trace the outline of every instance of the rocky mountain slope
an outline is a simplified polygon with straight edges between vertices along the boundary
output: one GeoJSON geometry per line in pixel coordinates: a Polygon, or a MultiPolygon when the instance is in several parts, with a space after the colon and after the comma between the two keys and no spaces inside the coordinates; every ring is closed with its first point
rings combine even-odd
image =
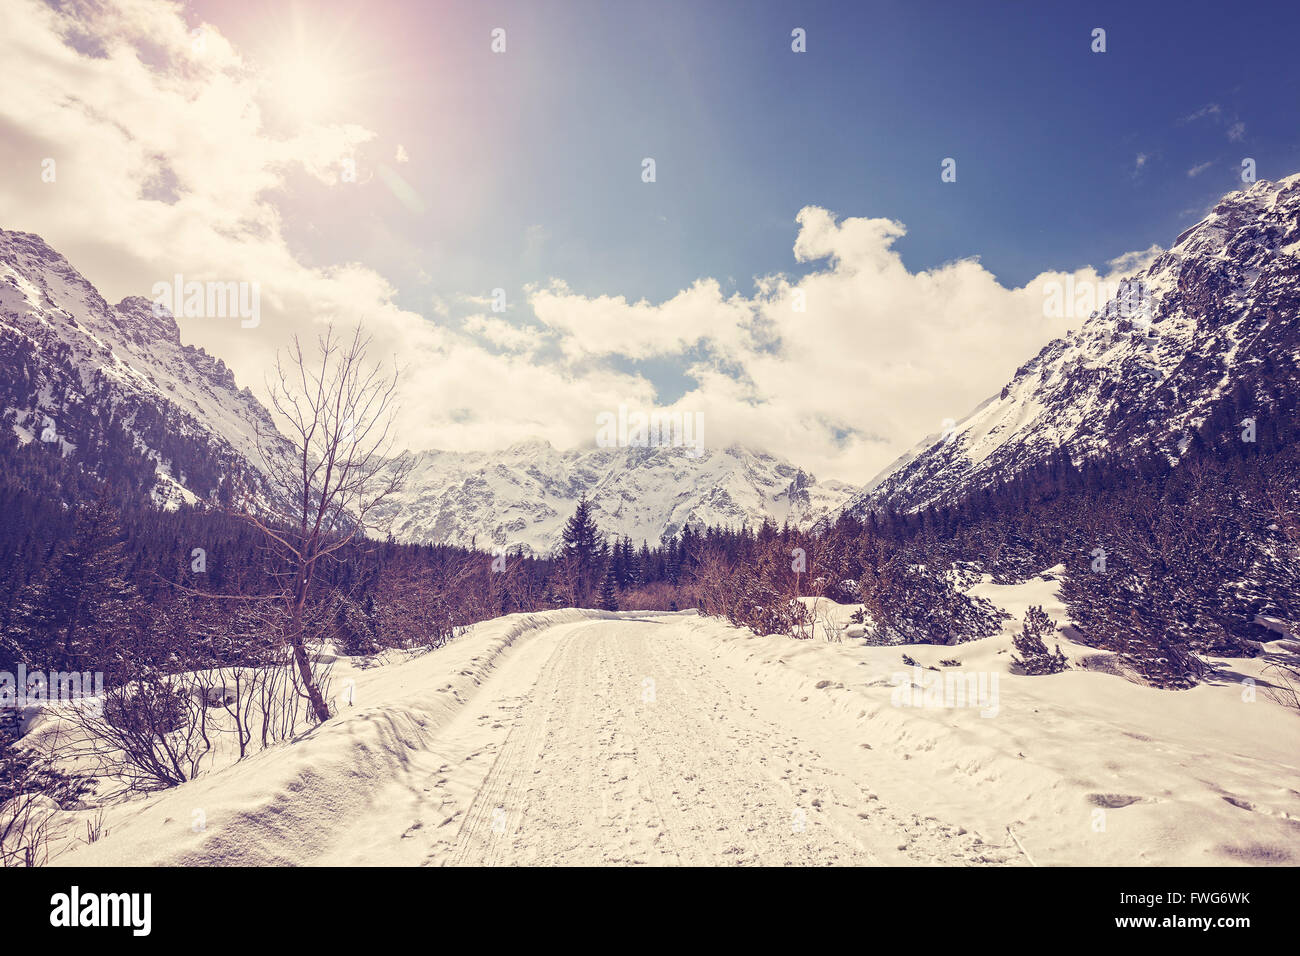
{"type": "Polygon", "coordinates": [[[393,519],[393,534],[401,540],[443,542],[490,549],[517,548],[536,554],[548,553],[560,540],[561,528],[584,493],[592,503],[595,519],[604,532],[654,543],[688,525],[757,525],[767,518],[804,527],[837,510],[855,489],[839,482],[823,483],[782,459],[734,445],[693,456],[684,448],[591,448],[560,451],[541,439],[518,443],[501,452],[425,452],[417,455],[406,489],[385,513],[393,519]]]}
{"type": "MultiPolygon", "coordinates": [[[[261,458],[257,437],[276,434],[270,414],[247,388],[240,389],[222,361],[182,342],[176,320],[145,298],[133,297],[111,306],[65,259],[34,234],[0,231],[0,413],[20,443],[40,442],[54,453],[74,457],[96,473],[128,483],[164,506],[220,499],[223,479],[256,481],[261,458]]],[[[596,517],[604,530],[654,542],[688,524],[757,524],[765,518],[805,525],[836,510],[854,490],[837,482],[824,486],[794,466],[771,456],[734,446],[693,457],[683,448],[629,448],[559,451],[539,440],[490,453],[419,452],[405,490],[386,509],[396,537],[408,541],[519,547],[539,555],[555,547],[562,526],[583,494],[594,500],[596,517]]]]}
{"type": "Polygon", "coordinates": [[[1088,317],[1077,331],[1050,343],[1018,370],[1008,384],[945,434],[930,436],[865,487],[846,507],[854,514],[888,506],[906,510],[949,501],[1044,460],[1062,446],[1077,460],[1110,454],[1131,461],[1153,452],[1177,462],[1208,417],[1227,408],[1242,414],[1243,440],[1249,440],[1248,428],[1268,429],[1270,415],[1285,407],[1300,387],[1296,369],[1300,356],[1300,178],[1299,173],[1277,182],[1261,181],[1224,197],[1208,216],[1182,234],[1148,268],[1124,281],[1116,297],[1088,317]]]}
{"type": "Polygon", "coordinates": [[[276,434],[269,414],[247,388],[240,389],[222,361],[182,342],[175,318],[146,298],[132,297],[110,306],[87,280],[37,235],[0,230],[0,414],[21,443],[39,442],[105,476],[130,483],[165,507],[184,501],[217,500],[224,480],[256,479],[257,434],[276,434]]]}

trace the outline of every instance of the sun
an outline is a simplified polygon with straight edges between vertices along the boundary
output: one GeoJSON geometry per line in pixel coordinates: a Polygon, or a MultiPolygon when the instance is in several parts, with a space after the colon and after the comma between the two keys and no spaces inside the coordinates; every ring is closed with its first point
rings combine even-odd
{"type": "Polygon", "coordinates": [[[305,121],[324,119],[337,110],[345,97],[345,86],[334,66],[316,57],[296,52],[275,64],[268,74],[269,93],[278,111],[305,121]]]}
{"type": "Polygon", "coordinates": [[[374,66],[375,54],[367,34],[352,17],[330,18],[313,15],[309,8],[291,3],[259,28],[261,38],[252,60],[260,82],[263,103],[275,122],[293,126],[344,121],[373,100],[380,77],[374,66]]]}

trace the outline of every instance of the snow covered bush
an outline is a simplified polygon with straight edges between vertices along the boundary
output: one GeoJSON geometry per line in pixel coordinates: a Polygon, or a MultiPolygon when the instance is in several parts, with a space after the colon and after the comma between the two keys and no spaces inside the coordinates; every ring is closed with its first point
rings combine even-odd
{"type": "Polygon", "coordinates": [[[1068,668],[1067,660],[1057,644],[1054,651],[1049,652],[1043,637],[1056,633],[1056,622],[1039,606],[1033,606],[1026,611],[1021,632],[1012,639],[1018,656],[1012,656],[1012,663],[1020,668],[1026,675],[1042,675],[1059,673],[1068,668]]]}
{"type": "Polygon", "coordinates": [[[50,827],[59,811],[76,803],[90,787],[91,780],[59,771],[48,754],[19,745],[18,713],[13,709],[0,712],[0,867],[27,867],[43,865],[47,861],[50,827]]]}
{"type": "Polygon", "coordinates": [[[879,643],[908,644],[912,643],[955,644],[990,636],[997,633],[1007,615],[988,600],[966,594],[958,584],[966,582],[962,573],[911,562],[901,555],[889,561],[879,572],[863,576],[861,588],[865,613],[873,622],[872,640],[879,643]]]}

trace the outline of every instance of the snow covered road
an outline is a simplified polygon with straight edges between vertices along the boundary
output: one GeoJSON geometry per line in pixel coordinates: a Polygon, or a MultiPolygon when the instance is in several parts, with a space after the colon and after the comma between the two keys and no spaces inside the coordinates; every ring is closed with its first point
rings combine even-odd
{"type": "MultiPolygon", "coordinates": [[[[919,667],[904,666],[900,648],[758,636],[691,613],[559,611],[488,620],[440,650],[386,663],[341,659],[334,674],[336,717],[301,737],[170,790],[105,809],[102,839],[60,855],[55,864],[450,865],[774,865],[1287,864],[1300,859],[1300,720],[1236,681],[1265,678],[1262,660],[1234,660],[1224,678],[1186,692],[1156,691],[1082,665],[1093,650],[1061,641],[1075,669],[1047,678],[1009,674],[1009,634],[955,647],[910,645],[919,667]],[[936,677],[988,680],[995,698],[979,704],[930,703],[918,689],[936,677]]],[[[987,589],[1014,612],[1052,598],[1046,583],[987,589]]]]}
{"type": "Polygon", "coordinates": [[[846,749],[828,750],[797,732],[774,700],[726,665],[706,642],[670,617],[594,622],[555,627],[539,637],[497,673],[438,743],[442,761],[419,809],[421,831],[435,837],[423,862],[449,864],[865,864],[908,861],[900,846],[910,844],[911,856],[946,862],[974,861],[990,853],[953,828],[913,826],[910,818],[888,812],[852,781],[853,767],[838,764],[846,749]]]}

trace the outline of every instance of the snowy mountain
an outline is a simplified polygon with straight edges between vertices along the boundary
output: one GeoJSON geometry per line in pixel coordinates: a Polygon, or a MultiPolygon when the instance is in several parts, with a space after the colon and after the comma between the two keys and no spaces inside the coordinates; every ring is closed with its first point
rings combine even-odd
{"type": "Polygon", "coordinates": [[[166,508],[183,501],[215,500],[224,479],[256,476],[249,462],[257,460],[257,433],[275,435],[270,415],[247,388],[240,389],[222,361],[180,341],[179,329],[171,314],[136,296],[112,306],[61,256],[36,235],[0,230],[0,412],[22,444],[38,441],[102,474],[127,481],[166,508]]]}
{"type": "MultiPolygon", "coordinates": [[[[127,481],[165,507],[218,499],[223,478],[255,479],[259,460],[257,436],[275,434],[270,414],[248,389],[240,389],[221,360],[182,342],[172,314],[137,296],[111,306],[65,259],[34,234],[0,231],[0,411],[21,443],[42,442],[99,473],[127,481]]],[[[822,484],[786,461],[735,446],[692,457],[685,448],[634,448],[558,451],[543,441],[530,441],[496,453],[420,452],[404,491],[385,511],[399,540],[494,547],[520,546],[535,553],[549,552],[582,493],[593,500],[603,530],[655,542],[688,524],[757,524],[765,518],[804,526],[842,506],[855,489],[838,483],[822,484]]]]}
{"type": "Polygon", "coordinates": [[[383,515],[393,519],[393,533],[398,540],[523,549],[534,554],[548,553],[559,541],[561,528],[584,493],[592,503],[595,520],[606,533],[654,543],[688,525],[757,525],[765,519],[804,527],[833,512],[848,500],[855,488],[838,482],[818,483],[815,478],[782,459],[734,445],[692,456],[686,448],[592,448],[561,451],[537,438],[498,452],[426,452],[416,455],[406,489],[383,515]]]}
{"type": "Polygon", "coordinates": [[[1270,415],[1286,406],[1300,390],[1296,369],[1300,354],[1300,177],[1299,173],[1277,182],[1261,181],[1224,197],[1208,216],[1182,234],[1149,267],[1122,282],[1117,296],[1087,318],[1076,332],[1052,342],[1018,370],[1007,386],[942,435],[931,435],[868,484],[845,508],[853,514],[887,506],[908,510],[948,501],[1043,461],[1061,446],[1076,460],[1110,454],[1132,461],[1154,451],[1176,462],[1196,438],[1195,431],[1215,413],[1254,419],[1254,429],[1268,429],[1270,415]]]}

